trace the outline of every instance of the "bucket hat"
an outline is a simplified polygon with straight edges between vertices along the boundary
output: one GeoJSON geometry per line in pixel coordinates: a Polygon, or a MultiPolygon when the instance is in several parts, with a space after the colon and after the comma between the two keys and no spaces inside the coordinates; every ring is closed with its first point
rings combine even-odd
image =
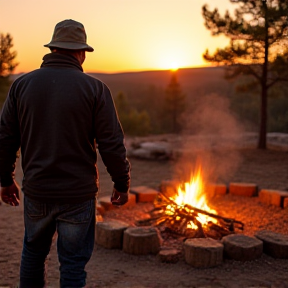
{"type": "Polygon", "coordinates": [[[43,46],[45,47],[54,48],[59,48],[73,50],[84,50],[93,53],[94,49],[86,43],[87,38],[86,34],[85,29],[82,23],[70,19],[59,22],[56,24],[52,38],[51,42],[43,46]]]}

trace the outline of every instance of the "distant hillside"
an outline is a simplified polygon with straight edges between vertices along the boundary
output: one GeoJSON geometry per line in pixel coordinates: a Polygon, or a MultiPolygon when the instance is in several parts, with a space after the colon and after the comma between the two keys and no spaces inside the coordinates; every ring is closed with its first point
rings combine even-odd
{"type": "MultiPolygon", "coordinates": [[[[229,108],[243,123],[245,122],[250,131],[254,131],[259,124],[259,117],[260,97],[252,91],[247,91],[243,93],[236,92],[235,85],[242,84],[250,80],[242,77],[233,81],[229,81],[224,78],[224,67],[206,67],[204,68],[190,68],[180,69],[176,72],[179,83],[183,92],[186,96],[185,110],[188,114],[192,112],[205,95],[210,94],[217,94],[228,98],[229,102],[229,108]]],[[[123,92],[126,97],[129,107],[140,113],[146,112],[152,124],[152,133],[166,133],[166,126],[164,117],[169,118],[168,114],[163,112],[165,101],[165,90],[170,81],[172,72],[168,70],[154,71],[132,72],[111,74],[105,73],[86,73],[101,80],[108,85],[115,99],[120,92],[123,92]]],[[[281,86],[276,86],[271,89],[271,96],[268,100],[268,131],[288,133],[288,118],[287,114],[288,100],[287,96],[288,86],[281,83],[281,86]]],[[[0,88],[0,107],[6,96],[9,88],[2,85],[2,92],[0,88]]],[[[11,75],[11,80],[14,80],[24,73],[11,75]]]]}
{"type": "MultiPolygon", "coordinates": [[[[172,71],[168,70],[160,70],[156,71],[132,72],[111,74],[105,73],[86,73],[92,76],[99,79],[108,85],[114,97],[120,92],[122,92],[128,96],[128,98],[133,98],[139,96],[139,92],[145,90],[149,87],[153,86],[161,89],[165,89],[169,83],[172,71]]],[[[183,91],[186,95],[188,99],[196,97],[204,94],[217,93],[223,95],[227,95],[234,89],[232,83],[224,79],[224,67],[207,67],[205,68],[191,68],[179,69],[176,73],[180,84],[183,91]]],[[[11,75],[11,80],[14,80],[24,73],[11,75]]]]}
{"type": "MultiPolygon", "coordinates": [[[[154,71],[136,72],[112,74],[96,73],[88,73],[92,76],[101,80],[109,86],[114,96],[121,92],[125,93],[130,98],[136,97],[139,95],[139,91],[146,89],[150,86],[156,86],[154,87],[165,89],[169,83],[172,71],[167,70],[163,70],[159,71],[154,71]]],[[[184,93],[186,94],[188,99],[191,97],[196,97],[200,95],[212,93],[218,93],[226,95],[233,89],[233,85],[228,81],[224,79],[224,68],[220,67],[210,67],[208,68],[194,68],[180,69],[176,72],[177,74],[178,80],[184,93]]]]}

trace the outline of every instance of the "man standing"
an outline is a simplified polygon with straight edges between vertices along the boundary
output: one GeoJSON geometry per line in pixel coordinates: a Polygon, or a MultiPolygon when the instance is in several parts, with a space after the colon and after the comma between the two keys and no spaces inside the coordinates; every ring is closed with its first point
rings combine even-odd
{"type": "Polygon", "coordinates": [[[50,250],[53,234],[58,231],[57,248],[60,265],[60,287],[84,287],[86,279],[85,267],[91,256],[94,244],[95,214],[95,197],[98,190],[98,177],[96,165],[96,145],[114,184],[111,200],[114,205],[122,205],[127,202],[130,182],[130,165],[126,157],[123,134],[109,89],[104,83],[83,73],[82,66],[85,59],[85,51],[92,52],[93,48],[86,44],[86,33],[83,25],[73,20],[65,20],[56,24],[51,42],[44,46],[50,48],[51,52],[44,56],[41,67],[18,78],[12,85],[2,111],[0,126],[0,169],[1,197],[3,201],[13,206],[19,205],[19,188],[14,179],[14,171],[17,152],[21,146],[23,177],[22,190],[24,194],[24,215],[25,231],[20,272],[20,288],[39,288],[45,286],[45,260],[50,250]]]}

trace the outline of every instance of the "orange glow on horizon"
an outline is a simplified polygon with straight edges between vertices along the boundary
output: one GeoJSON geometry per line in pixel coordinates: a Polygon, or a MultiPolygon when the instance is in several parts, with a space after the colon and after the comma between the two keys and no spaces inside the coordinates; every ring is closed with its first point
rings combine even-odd
{"type": "Polygon", "coordinates": [[[54,27],[59,22],[65,19],[73,19],[84,24],[87,35],[87,43],[96,50],[92,53],[87,53],[83,68],[85,72],[97,73],[115,73],[158,70],[173,70],[185,68],[212,66],[203,60],[202,55],[208,47],[211,53],[218,47],[226,46],[230,41],[223,36],[212,37],[210,31],[205,28],[202,13],[202,6],[207,3],[211,9],[218,7],[221,14],[231,7],[230,0],[184,0],[180,2],[169,0],[163,1],[125,0],[126,5],[123,5],[122,1],[114,0],[96,2],[92,0],[83,0],[83,9],[79,9],[79,2],[75,0],[51,0],[45,4],[45,11],[43,15],[43,1],[29,0],[24,1],[16,0],[12,1],[0,1],[1,17],[0,33],[10,33],[13,38],[14,45],[13,50],[17,52],[16,60],[19,64],[13,73],[25,73],[40,67],[44,55],[50,51],[42,46],[51,40],[54,27]]]}

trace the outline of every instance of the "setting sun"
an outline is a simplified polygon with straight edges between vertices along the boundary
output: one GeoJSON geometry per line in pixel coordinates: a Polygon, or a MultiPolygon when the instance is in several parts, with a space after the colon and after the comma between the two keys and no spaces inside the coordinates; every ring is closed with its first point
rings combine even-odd
{"type": "Polygon", "coordinates": [[[169,66],[171,68],[168,68],[172,71],[177,71],[180,67],[179,66],[179,62],[178,64],[175,60],[175,62],[171,62],[169,66]]]}
{"type": "Polygon", "coordinates": [[[187,66],[187,63],[185,66],[185,60],[183,60],[181,61],[179,54],[179,53],[175,56],[171,56],[167,54],[163,53],[159,58],[158,64],[157,66],[161,69],[168,69],[174,71],[178,70],[179,68],[187,66]]]}

